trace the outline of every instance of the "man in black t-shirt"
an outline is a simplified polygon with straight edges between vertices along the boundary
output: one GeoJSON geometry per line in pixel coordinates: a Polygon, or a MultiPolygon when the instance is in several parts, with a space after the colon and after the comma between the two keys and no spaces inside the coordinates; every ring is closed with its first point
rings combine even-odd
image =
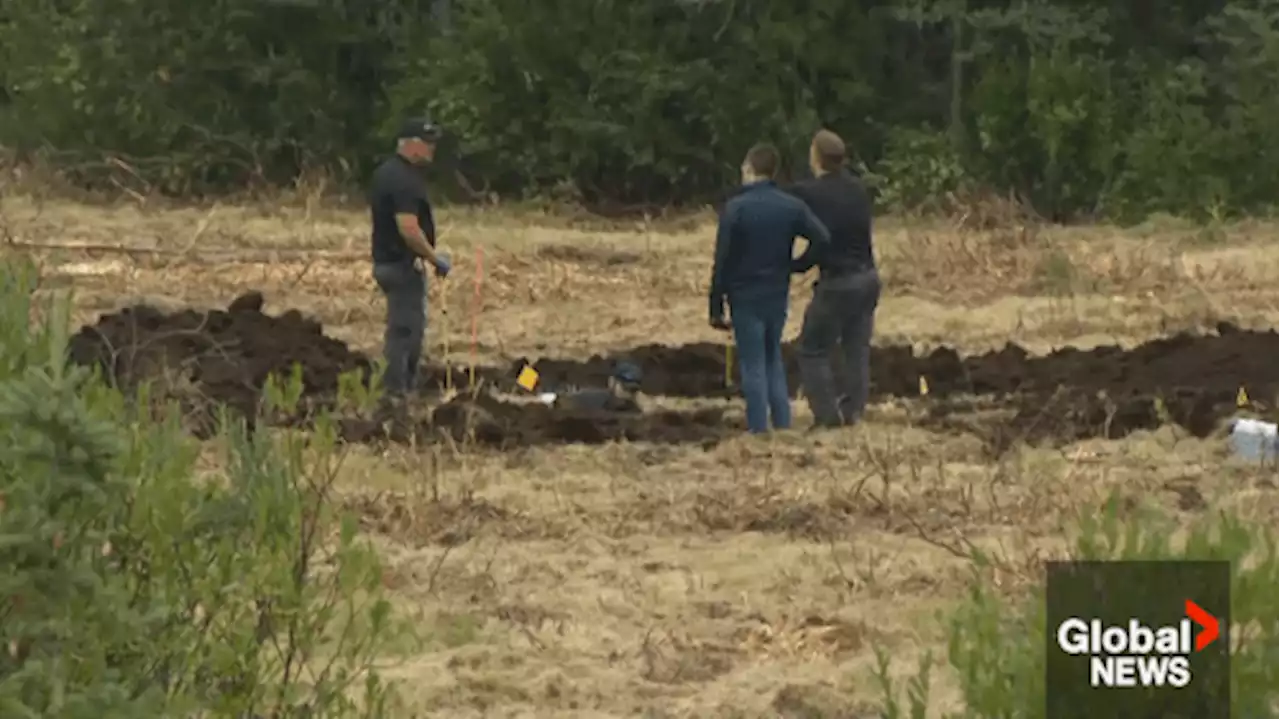
{"type": "Polygon", "coordinates": [[[371,210],[373,275],[387,302],[384,354],[386,362],[384,386],[388,396],[401,396],[414,389],[427,322],[426,280],[422,265],[430,265],[441,279],[447,275],[451,267],[447,256],[436,249],[437,240],[433,214],[420,167],[432,161],[442,130],[429,120],[418,119],[405,122],[398,134],[396,153],[380,165],[373,174],[369,196],[371,210]]]}

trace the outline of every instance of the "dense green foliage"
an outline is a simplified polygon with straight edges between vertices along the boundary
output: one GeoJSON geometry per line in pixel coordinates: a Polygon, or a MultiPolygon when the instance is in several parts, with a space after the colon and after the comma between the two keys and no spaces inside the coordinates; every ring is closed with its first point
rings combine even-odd
{"type": "MultiPolygon", "coordinates": [[[[198,444],[179,428],[173,412],[156,412],[145,391],[136,403],[82,370],[66,365],[67,304],[32,303],[32,274],[10,264],[0,268],[0,567],[0,715],[8,718],[127,719],[167,716],[241,717],[382,716],[390,695],[371,669],[393,632],[388,603],[380,597],[382,574],[376,555],[356,539],[354,522],[339,522],[327,499],[339,458],[326,427],[307,440],[245,431],[242,423],[229,424],[221,439],[223,473],[202,477],[197,470],[198,444]],[[32,314],[45,315],[39,327],[28,327],[32,314]]],[[[269,390],[272,403],[298,395],[298,381],[269,390]]]]}
{"type": "Polygon", "coordinates": [[[758,139],[772,139],[800,161],[807,136],[821,124],[845,134],[891,206],[937,203],[950,190],[973,188],[1016,193],[1048,216],[1139,216],[1153,211],[1208,215],[1271,210],[1277,199],[1277,3],[1273,0],[1087,0],[1078,4],[1000,0],[799,0],[789,3],[724,0],[593,1],[401,0],[373,4],[342,0],[8,0],[0,14],[0,144],[26,152],[43,148],[90,180],[119,165],[102,157],[123,158],[131,171],[166,191],[215,190],[252,181],[285,182],[305,167],[322,166],[357,180],[382,150],[396,114],[429,109],[452,130],[457,146],[451,155],[468,184],[510,196],[553,193],[594,202],[659,203],[706,198],[730,181],[744,149],[758,139]]]}

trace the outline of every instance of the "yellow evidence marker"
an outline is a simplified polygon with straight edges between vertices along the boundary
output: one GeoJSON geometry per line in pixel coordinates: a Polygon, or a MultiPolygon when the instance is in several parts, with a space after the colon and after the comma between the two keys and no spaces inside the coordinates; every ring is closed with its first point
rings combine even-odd
{"type": "Polygon", "coordinates": [[[1247,407],[1250,403],[1250,401],[1244,387],[1242,385],[1238,391],[1236,402],[1237,406],[1241,408],[1247,407]]]}
{"type": "Polygon", "coordinates": [[[527,365],[521,371],[517,379],[517,384],[526,390],[532,392],[537,385],[539,378],[539,374],[531,367],[527,365]]]}
{"type": "Polygon", "coordinates": [[[929,394],[929,389],[928,384],[926,379],[923,375],[919,377],[919,394],[922,396],[929,394]]]}

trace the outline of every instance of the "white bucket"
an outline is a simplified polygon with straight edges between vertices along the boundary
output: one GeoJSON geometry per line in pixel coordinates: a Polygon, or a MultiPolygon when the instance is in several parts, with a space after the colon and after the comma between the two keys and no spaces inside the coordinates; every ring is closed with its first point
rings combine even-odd
{"type": "Polygon", "coordinates": [[[1233,422],[1229,440],[1233,451],[1237,456],[1250,460],[1276,460],[1278,451],[1278,429],[1276,424],[1250,419],[1238,419],[1233,422]]]}

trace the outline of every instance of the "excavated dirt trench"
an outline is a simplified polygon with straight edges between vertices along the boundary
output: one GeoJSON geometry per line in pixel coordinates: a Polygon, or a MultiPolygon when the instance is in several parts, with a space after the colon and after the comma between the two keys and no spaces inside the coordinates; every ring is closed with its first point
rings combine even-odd
{"type": "MultiPolygon", "coordinates": [[[[1209,435],[1223,418],[1237,411],[1237,394],[1243,386],[1257,414],[1274,415],[1279,358],[1276,332],[1245,331],[1223,323],[1214,334],[1173,336],[1131,348],[1064,349],[1036,358],[1014,344],[992,353],[964,358],[948,347],[918,356],[907,346],[876,347],[872,361],[872,398],[919,397],[921,376],[928,382],[924,424],[983,434],[999,450],[1015,440],[1064,442],[1089,437],[1117,437],[1172,420],[1199,436],[1209,435]],[[992,419],[969,421],[979,409],[992,419]]],[[[149,379],[160,395],[179,402],[195,434],[211,433],[220,404],[246,417],[255,416],[266,377],[300,367],[304,394],[299,414],[279,421],[303,423],[314,409],[331,407],[341,374],[354,371],[368,377],[369,359],[323,333],[321,325],[292,310],[275,317],[262,313],[263,295],[255,292],[239,297],[224,310],[164,312],[145,306],[130,307],[81,329],[70,343],[73,362],[98,367],[124,388],[149,379]]],[[[437,437],[470,438],[491,445],[522,446],[544,443],[598,443],[614,440],[710,444],[742,427],[726,422],[720,409],[616,416],[502,400],[483,391],[463,394],[436,408],[428,417],[390,422],[388,415],[342,421],[348,441],[437,437]]],[[[628,359],[643,368],[643,392],[656,397],[734,397],[736,389],[725,386],[724,346],[711,344],[676,346],[649,345],[583,360],[543,358],[533,363],[547,389],[603,386],[617,359],[628,359]]],[[[506,368],[477,368],[477,378],[491,389],[511,391],[522,360],[506,368]]],[[[444,367],[424,367],[424,391],[436,392],[446,383],[444,367]]],[[[794,354],[789,346],[785,351],[792,391],[800,385],[794,354]]],[[[454,368],[453,381],[465,382],[465,368],[454,368]]]]}
{"type": "MultiPolygon", "coordinates": [[[[1136,430],[1154,428],[1166,422],[1178,423],[1195,436],[1207,436],[1227,417],[1238,411],[1237,399],[1243,387],[1252,412],[1274,417],[1279,357],[1277,332],[1242,330],[1228,323],[1219,323],[1214,334],[1180,334],[1131,347],[1102,346],[1086,350],[1068,347],[1039,357],[1012,343],[997,351],[965,358],[946,346],[920,356],[907,346],[874,347],[871,362],[871,398],[919,397],[923,377],[931,400],[925,424],[981,432],[999,449],[1016,440],[1065,442],[1092,437],[1118,438],[1136,430]],[[999,410],[992,420],[974,423],[956,416],[981,411],[999,410]]],[[[642,367],[647,394],[686,397],[730,397],[737,392],[725,384],[725,350],[722,345],[698,344],[677,347],[647,345],[622,353],[583,360],[543,359],[534,365],[547,385],[599,385],[618,359],[627,359],[642,367]]],[[[793,346],[783,347],[793,397],[801,382],[793,346]]]]}

